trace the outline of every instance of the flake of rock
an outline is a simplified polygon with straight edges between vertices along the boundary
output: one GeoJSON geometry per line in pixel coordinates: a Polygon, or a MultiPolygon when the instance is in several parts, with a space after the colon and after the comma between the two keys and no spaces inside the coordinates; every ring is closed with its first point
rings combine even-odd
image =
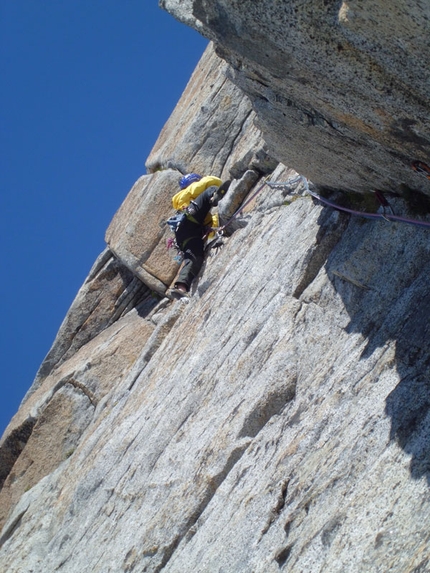
{"type": "Polygon", "coordinates": [[[106,233],[106,240],[110,248],[121,262],[152,290],[163,295],[173,279],[178,269],[178,265],[169,254],[165,243],[170,234],[166,221],[173,213],[171,201],[172,196],[178,191],[178,173],[170,169],[141,177],[135,184],[113,219],[106,233]]]}

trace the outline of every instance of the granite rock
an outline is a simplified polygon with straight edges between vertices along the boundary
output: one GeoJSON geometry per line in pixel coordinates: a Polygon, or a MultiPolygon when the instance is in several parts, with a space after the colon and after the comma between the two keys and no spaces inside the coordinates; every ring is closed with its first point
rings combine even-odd
{"type": "Polygon", "coordinates": [[[268,154],[266,145],[254,123],[255,114],[247,97],[226,77],[227,65],[215,54],[212,44],[209,44],[172,114],[160,134],[146,162],[146,167],[149,173],[171,168],[181,173],[193,172],[218,176],[222,179],[240,178],[247,169],[254,168],[270,173],[279,163],[268,154]]]}
{"type": "Polygon", "coordinates": [[[7,427],[0,443],[0,458],[2,465],[4,485],[0,491],[0,526],[4,523],[5,517],[20,495],[63,462],[75,449],[92,418],[96,407],[110,391],[127,378],[130,370],[139,356],[141,349],[156,328],[149,318],[140,317],[138,310],[134,309],[95,337],[41,382],[27,397],[7,427]]]}
{"type": "MultiPolygon", "coordinates": [[[[149,164],[163,168],[140,178],[106,233],[109,247],[84,285],[56,343],[52,363],[38,379],[0,441],[1,487],[0,568],[9,573],[83,572],[248,573],[294,572],[367,573],[428,571],[430,564],[430,462],[429,311],[430,233],[426,227],[355,217],[326,206],[306,192],[313,184],[297,175],[304,173],[337,191],[320,190],[326,199],[376,212],[375,196],[359,196],[358,174],[371,167],[369,148],[380,158],[398,137],[375,146],[361,128],[379,76],[366,87],[360,74],[352,80],[353,59],[363,66],[392,61],[392,73],[400,78],[389,106],[394,115],[403,78],[396,45],[404,47],[408,63],[424,41],[426,6],[421,2],[375,3],[371,13],[367,0],[340,3],[165,1],[170,10],[217,42],[217,51],[230,60],[232,77],[245,88],[260,83],[255,93],[273,91],[261,113],[257,94],[252,101],[271,151],[248,116],[230,157],[219,140],[217,160],[201,142],[196,148],[199,169],[214,167],[235,180],[218,208],[227,215],[247,203],[219,253],[210,252],[189,299],[149,301],[143,282],[159,280],[170,272],[161,253],[165,230],[160,223],[168,210],[171,189],[181,169],[192,168],[192,153],[186,154],[185,124],[176,132],[174,119],[162,135],[149,164]],[[301,96],[321,106],[336,100],[340,81],[348,83],[345,95],[355,106],[361,89],[363,101],[343,148],[324,122],[294,123],[301,96]],[[326,41],[339,41],[339,34],[349,38],[349,56],[336,48],[339,77],[323,73],[330,59],[316,58],[326,41]],[[87,311],[92,328],[67,354],[75,324],[84,325],[87,311]],[[272,157],[298,157],[298,142],[302,142],[300,161],[274,166],[272,157]],[[296,89],[292,105],[284,107],[285,81],[296,89]],[[175,144],[183,146],[184,164],[175,164],[175,144]],[[95,280],[112,267],[113,291],[107,279],[95,280]],[[358,152],[356,170],[347,157],[353,147],[358,152]],[[276,76],[276,66],[291,72],[287,80],[276,76]],[[131,284],[129,305],[118,303],[131,284]],[[392,16],[396,10],[405,18],[402,28],[392,16]],[[279,134],[289,125],[288,146],[279,134]],[[388,37],[387,16],[397,35],[388,37]],[[324,158],[315,141],[325,141],[324,158]],[[374,52],[375,29],[382,33],[374,52]]],[[[388,200],[396,213],[423,219],[424,211],[404,198],[402,189],[388,200]]],[[[389,171],[376,171],[382,189],[389,188],[405,159],[393,153],[389,171]]],[[[189,94],[180,104],[194,134],[203,116],[192,114],[194,100],[189,94]]],[[[427,75],[412,78],[408,85],[418,94],[427,75]]],[[[214,53],[202,59],[214,75],[214,53]]],[[[220,121],[229,108],[218,107],[220,121]]],[[[245,101],[240,93],[236,110],[245,101]]],[[[212,124],[200,123],[201,132],[212,124]]]]}
{"type": "Polygon", "coordinates": [[[428,162],[430,131],[428,115],[430,86],[430,5],[412,0],[396,0],[387,4],[381,0],[353,0],[334,2],[288,0],[281,2],[246,0],[161,0],[159,4],[180,20],[193,27],[215,43],[216,52],[229,63],[229,77],[249,97],[272,156],[310,178],[316,185],[365,192],[374,189],[388,191],[430,194],[430,181],[414,172],[410,165],[416,160],[428,162]]]}
{"type": "Polygon", "coordinates": [[[171,233],[165,221],[173,214],[171,198],[178,189],[178,172],[170,169],[141,177],[135,184],[113,219],[106,233],[106,241],[115,256],[145,284],[152,290],[160,294],[164,294],[178,270],[178,266],[168,252],[166,242],[171,233]]]}
{"type": "MultiPolygon", "coordinates": [[[[172,303],[167,330],[151,352],[142,347],[139,372],[133,383],[123,377],[97,407],[92,422],[72,456],[20,498],[4,527],[0,562],[10,573],[26,570],[97,571],[238,571],[275,572],[282,568],[292,571],[405,571],[424,566],[430,543],[425,525],[430,513],[428,490],[430,485],[428,435],[430,420],[425,307],[429,298],[427,275],[430,262],[430,238],[426,229],[349,218],[299,195],[289,204],[272,207],[273,193],[262,194],[252,212],[247,213],[248,225],[231,236],[221,253],[208,259],[203,277],[188,304],[172,303]]],[[[289,171],[278,169],[279,180],[284,180],[289,171]]]]}
{"type": "Polygon", "coordinates": [[[75,298],[60,328],[52,346],[40,367],[30,391],[33,392],[46,377],[56,368],[73,355],[83,346],[132,309],[139,305],[142,314],[149,313],[156,302],[147,286],[143,283],[116,258],[107,247],[96,260],[88,276],[75,298]]]}

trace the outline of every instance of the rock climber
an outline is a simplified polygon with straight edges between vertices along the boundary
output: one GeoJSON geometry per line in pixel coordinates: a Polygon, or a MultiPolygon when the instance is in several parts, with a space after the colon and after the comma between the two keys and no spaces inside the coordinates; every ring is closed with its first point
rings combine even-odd
{"type": "Polygon", "coordinates": [[[205,238],[208,229],[215,226],[213,217],[210,212],[211,208],[217,206],[219,201],[223,198],[231,182],[228,180],[223,183],[218,177],[210,176],[203,177],[195,173],[190,173],[181,177],[179,181],[180,191],[172,197],[172,204],[175,209],[183,214],[174,231],[175,235],[176,245],[183,254],[183,264],[171,293],[175,295],[184,296],[189,292],[192,282],[201,269],[204,260],[205,238]]]}

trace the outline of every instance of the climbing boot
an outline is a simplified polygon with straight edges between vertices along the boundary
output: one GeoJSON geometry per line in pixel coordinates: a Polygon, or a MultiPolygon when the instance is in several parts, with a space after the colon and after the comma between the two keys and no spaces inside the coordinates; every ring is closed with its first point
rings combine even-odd
{"type": "Polygon", "coordinates": [[[181,298],[189,298],[190,295],[185,284],[183,283],[175,283],[174,287],[170,290],[170,293],[172,297],[176,299],[181,298]]]}

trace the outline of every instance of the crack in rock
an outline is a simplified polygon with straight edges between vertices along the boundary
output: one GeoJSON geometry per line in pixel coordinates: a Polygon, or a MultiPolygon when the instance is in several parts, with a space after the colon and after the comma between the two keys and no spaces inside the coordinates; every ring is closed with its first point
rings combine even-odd
{"type": "Polygon", "coordinates": [[[194,535],[197,531],[196,524],[199,519],[215,495],[221,485],[241,458],[251,442],[251,440],[247,440],[235,448],[230,454],[223,468],[210,479],[202,499],[193,513],[188,518],[185,524],[182,528],[183,533],[179,533],[163,551],[163,557],[162,561],[158,567],[154,569],[154,573],[159,573],[168,563],[181,542],[183,540],[187,543],[194,535]]]}
{"type": "Polygon", "coordinates": [[[246,437],[254,438],[260,432],[273,416],[279,415],[288,403],[295,399],[296,391],[296,381],[294,380],[285,388],[278,389],[269,393],[260,400],[248,414],[238,435],[239,438],[246,437]]]}

